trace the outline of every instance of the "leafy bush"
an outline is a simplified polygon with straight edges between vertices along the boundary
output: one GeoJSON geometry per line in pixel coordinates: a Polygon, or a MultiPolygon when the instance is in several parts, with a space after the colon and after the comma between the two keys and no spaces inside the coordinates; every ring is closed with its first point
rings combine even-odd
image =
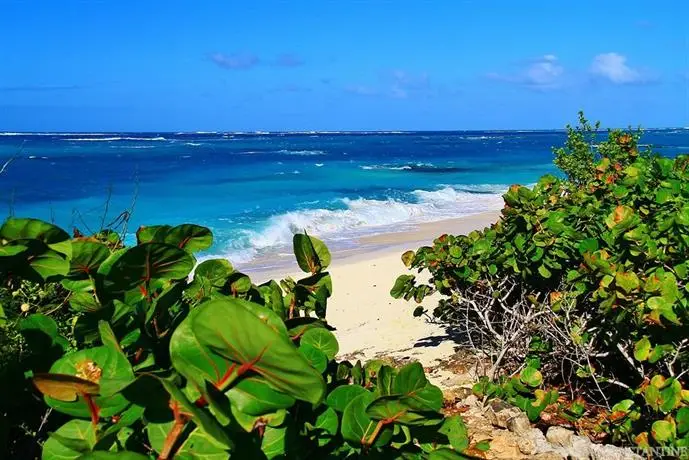
{"type": "Polygon", "coordinates": [[[0,273],[8,283],[20,279],[66,290],[66,302],[75,314],[72,345],[52,318],[35,312],[21,321],[36,355],[51,358],[48,366],[35,368],[31,379],[52,410],[67,417],[42,446],[42,459],[59,459],[218,458],[355,458],[363,455],[377,458],[450,459],[487,447],[485,443],[471,444],[461,416],[443,417],[443,392],[428,382],[420,363],[395,368],[379,361],[350,363],[334,360],[340,347],[325,319],[332,283],[326,270],[332,257],[322,241],[304,234],[294,235],[294,251],[299,266],[308,276],[296,281],[290,278],[255,285],[248,276],[234,270],[227,260],[215,259],[196,264],[194,253],[212,245],[211,231],[196,225],[142,227],[137,233],[137,245],[127,248],[109,234],[72,238],[56,226],[32,219],[9,219],[0,230],[0,273]]]}
{"type": "MultiPolygon", "coordinates": [[[[664,158],[638,150],[638,132],[613,131],[596,146],[593,130],[581,114],[581,127],[569,130],[566,146],[556,151],[556,162],[568,176],[567,180],[544,175],[533,188],[513,185],[505,195],[501,219],[489,228],[462,236],[441,235],[432,246],[408,252],[401,257],[408,268],[431,272],[430,283],[418,283],[413,275],[400,275],[390,294],[419,301],[435,291],[443,296],[431,316],[456,328],[465,344],[493,360],[489,376],[499,380],[519,371],[525,361],[537,359],[545,385],[555,386],[573,400],[579,394],[608,409],[610,418],[598,427],[611,433],[615,441],[662,445],[689,446],[689,333],[689,287],[689,157],[664,158]]],[[[420,306],[415,315],[429,314],[420,306]]]]}

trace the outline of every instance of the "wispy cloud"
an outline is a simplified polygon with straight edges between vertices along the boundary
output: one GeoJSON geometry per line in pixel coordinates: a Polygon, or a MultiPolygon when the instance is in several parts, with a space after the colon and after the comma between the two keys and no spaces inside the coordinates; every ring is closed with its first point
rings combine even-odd
{"type": "Polygon", "coordinates": [[[557,56],[549,53],[538,58],[528,61],[527,64],[515,72],[507,73],[489,72],[486,77],[493,80],[516,84],[535,90],[551,90],[560,88],[565,74],[564,68],[559,62],[557,56]]]}
{"type": "Polygon", "coordinates": [[[256,66],[261,62],[257,55],[249,54],[234,54],[214,53],[209,56],[209,59],[215,64],[223,69],[234,70],[244,70],[252,68],[256,66]]]}
{"type": "Polygon", "coordinates": [[[77,85],[19,85],[15,86],[0,86],[0,92],[42,92],[63,91],[67,91],[83,89],[83,86],[77,85]]]}
{"type": "Polygon", "coordinates": [[[300,56],[293,54],[281,54],[273,59],[265,59],[251,53],[234,53],[228,54],[217,52],[209,55],[209,60],[221,68],[231,70],[247,70],[262,65],[290,68],[304,65],[304,61],[300,56]]]}
{"type": "Polygon", "coordinates": [[[274,88],[270,90],[270,92],[277,93],[302,93],[311,92],[312,88],[296,84],[284,84],[274,88]]]}
{"type": "Polygon", "coordinates": [[[366,96],[379,96],[399,99],[403,99],[420,96],[430,97],[434,94],[429,76],[426,72],[418,73],[413,73],[403,70],[384,71],[380,76],[380,80],[378,84],[368,85],[355,84],[347,85],[343,88],[345,92],[366,96]]]}
{"type": "Polygon", "coordinates": [[[425,71],[419,74],[415,74],[402,70],[395,70],[390,74],[391,83],[389,89],[390,97],[399,98],[406,98],[412,95],[417,95],[423,93],[427,93],[431,87],[430,76],[425,71]]]}
{"type": "Polygon", "coordinates": [[[373,87],[364,85],[347,85],[342,89],[346,92],[362,96],[377,96],[381,94],[379,90],[373,87]]]}
{"type": "Polygon", "coordinates": [[[653,80],[650,76],[640,70],[630,67],[627,63],[627,58],[620,54],[613,52],[597,54],[594,58],[589,70],[590,74],[595,77],[618,85],[647,83],[653,80]]]}
{"type": "Polygon", "coordinates": [[[281,67],[298,67],[304,65],[304,60],[300,57],[294,54],[281,54],[274,60],[274,65],[281,67]]]}

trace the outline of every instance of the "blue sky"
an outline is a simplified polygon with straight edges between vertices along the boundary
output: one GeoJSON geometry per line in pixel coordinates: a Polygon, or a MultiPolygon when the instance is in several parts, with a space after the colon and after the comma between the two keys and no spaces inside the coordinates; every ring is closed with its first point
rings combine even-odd
{"type": "Polygon", "coordinates": [[[689,126],[689,4],[686,0],[570,2],[536,1],[332,1],[104,1],[0,0],[0,131],[339,130],[476,129],[558,128],[575,120],[578,109],[607,126],[689,126]]]}

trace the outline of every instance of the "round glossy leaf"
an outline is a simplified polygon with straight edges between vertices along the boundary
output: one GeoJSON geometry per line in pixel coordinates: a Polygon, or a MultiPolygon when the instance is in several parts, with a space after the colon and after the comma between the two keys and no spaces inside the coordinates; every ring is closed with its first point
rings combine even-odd
{"type": "Polygon", "coordinates": [[[543,377],[540,371],[532,367],[526,367],[521,371],[520,375],[520,379],[523,383],[532,387],[537,387],[543,383],[543,377]]]}
{"type": "Polygon", "coordinates": [[[141,245],[142,244],[152,242],[163,242],[165,235],[173,226],[167,225],[154,225],[152,226],[142,226],[138,228],[136,233],[137,239],[137,244],[141,245]]]}
{"type": "Polygon", "coordinates": [[[331,255],[325,244],[319,239],[303,234],[295,234],[293,238],[293,249],[299,266],[303,271],[315,274],[327,268],[331,261],[331,255]]]}
{"type": "Polygon", "coordinates": [[[366,391],[351,400],[344,410],[341,425],[341,433],[343,438],[351,445],[357,448],[361,448],[364,443],[379,446],[387,444],[393,435],[393,431],[390,425],[383,428],[374,440],[373,438],[377,422],[371,419],[366,413],[366,408],[375,398],[372,393],[366,391]]]}
{"type": "Polygon", "coordinates": [[[49,460],[78,459],[84,454],[89,452],[96,445],[96,433],[92,424],[88,421],[75,419],[69,421],[56,430],[48,439],[43,446],[42,457],[43,460],[49,460]]]}
{"type": "Polygon", "coordinates": [[[343,412],[348,404],[355,398],[368,391],[365,388],[359,385],[343,385],[335,388],[329,393],[326,400],[326,404],[338,412],[343,412]]]}
{"type": "MultiPolygon", "coordinates": [[[[105,417],[115,415],[127,407],[129,403],[119,391],[131,383],[134,379],[134,375],[130,365],[122,355],[107,347],[95,347],[68,354],[54,363],[50,370],[50,374],[63,374],[89,380],[99,385],[99,395],[93,399],[100,410],[100,416],[105,417]]],[[[86,401],[80,396],[74,401],[68,402],[59,400],[46,396],[47,404],[59,411],[77,417],[90,417],[90,412],[86,401]]]]}
{"type": "Polygon", "coordinates": [[[208,228],[192,224],[182,224],[169,229],[165,234],[163,242],[177,247],[191,253],[207,249],[212,245],[213,239],[212,233],[208,228]]]}
{"type": "Polygon", "coordinates": [[[111,254],[107,246],[101,243],[97,242],[82,240],[76,240],[72,242],[72,257],[70,261],[70,269],[68,276],[73,279],[84,279],[96,274],[100,266],[111,254]]]}
{"type": "Polygon", "coordinates": [[[227,460],[229,456],[229,450],[222,444],[209,435],[200,428],[196,428],[185,440],[181,445],[174,456],[175,460],[227,460]]]}
{"type": "Polygon", "coordinates": [[[0,239],[9,240],[7,241],[33,239],[40,241],[45,244],[53,250],[69,257],[72,252],[72,248],[69,235],[65,231],[58,227],[43,221],[37,219],[15,218],[11,218],[6,220],[0,229],[0,239]]]}
{"type": "Polygon", "coordinates": [[[204,381],[208,381],[219,387],[223,386],[224,382],[229,376],[230,368],[233,364],[231,360],[212,352],[201,344],[192,329],[192,322],[196,315],[200,312],[201,308],[197,307],[177,326],[170,340],[170,358],[175,369],[186,378],[195,383],[196,387],[201,388],[205,387],[204,381]]]}
{"type": "Polygon", "coordinates": [[[469,447],[469,441],[468,430],[461,416],[455,415],[445,419],[438,432],[445,435],[449,439],[450,443],[455,450],[461,452],[469,447]]]}
{"type": "Polygon", "coordinates": [[[676,436],[676,431],[674,425],[668,421],[664,420],[657,420],[652,424],[651,433],[654,439],[658,442],[662,444],[674,440],[676,436]]]}
{"type": "Polygon", "coordinates": [[[114,262],[105,278],[104,283],[105,288],[111,292],[116,293],[129,291],[139,287],[153,279],[185,279],[194,267],[195,259],[188,253],[178,248],[166,244],[156,243],[146,243],[129,249],[114,262]]]}
{"type": "Polygon", "coordinates": [[[328,360],[326,356],[323,352],[308,344],[301,344],[299,348],[299,352],[305,357],[312,367],[314,367],[318,372],[323,373],[327,369],[328,360]]]}
{"type": "Polygon", "coordinates": [[[295,403],[295,399],[287,394],[275,390],[267,381],[260,377],[254,376],[243,378],[237,383],[225,392],[232,405],[236,405],[239,410],[249,415],[258,416],[268,413],[274,412],[280,409],[288,409],[295,403]]]}
{"type": "Polygon", "coordinates": [[[223,286],[228,276],[232,274],[235,271],[229,261],[224,259],[210,259],[199,264],[194,271],[194,278],[203,278],[209,282],[213,286],[219,288],[223,286]]]}
{"type": "Polygon", "coordinates": [[[79,456],[79,460],[149,460],[149,457],[142,454],[136,452],[126,451],[113,452],[105,451],[95,451],[86,454],[80,457],[79,456]]]}
{"type": "Polygon", "coordinates": [[[414,401],[410,397],[388,396],[381,396],[372,401],[366,408],[366,415],[372,419],[377,421],[384,420],[411,426],[423,426],[436,425],[442,421],[442,415],[437,412],[417,410],[415,405],[409,403],[414,401]]]}
{"type": "Polygon", "coordinates": [[[649,356],[651,349],[651,344],[648,338],[644,337],[637,342],[634,347],[634,356],[637,361],[645,361],[649,356]]]}
{"type": "Polygon", "coordinates": [[[324,328],[310,328],[302,335],[300,343],[301,345],[308,344],[324,353],[328,360],[333,360],[339,351],[339,345],[336,338],[333,333],[324,328]]]}
{"type": "Polygon", "coordinates": [[[192,330],[201,344],[216,353],[239,364],[263,377],[277,389],[298,399],[317,404],[321,402],[325,393],[325,383],[322,377],[297,350],[287,335],[277,332],[242,305],[237,299],[228,298],[209,301],[196,308],[200,311],[193,317],[192,330]]]}

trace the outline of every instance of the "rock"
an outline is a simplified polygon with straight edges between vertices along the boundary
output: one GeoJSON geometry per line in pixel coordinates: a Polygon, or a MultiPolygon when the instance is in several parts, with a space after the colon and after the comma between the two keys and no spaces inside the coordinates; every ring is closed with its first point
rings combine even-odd
{"type": "Polygon", "coordinates": [[[537,448],[535,440],[531,438],[527,437],[520,437],[517,441],[517,447],[521,453],[527,455],[531,455],[535,453],[537,448]]]}
{"type": "Polygon", "coordinates": [[[629,449],[608,445],[604,445],[592,444],[590,447],[592,460],[643,460],[643,458],[629,449]]]}
{"type": "Polygon", "coordinates": [[[573,432],[564,428],[557,426],[553,426],[548,429],[546,434],[546,438],[548,442],[556,446],[567,448],[572,445],[573,437],[573,432]]]}
{"type": "Polygon", "coordinates": [[[592,443],[588,438],[580,436],[571,436],[571,447],[567,448],[568,456],[570,460],[590,460],[592,455],[591,447],[592,443]]]}
{"type": "Polygon", "coordinates": [[[506,423],[506,428],[517,435],[522,436],[530,432],[532,428],[531,423],[528,418],[525,414],[520,412],[519,414],[508,419],[506,423]]]}
{"type": "Polygon", "coordinates": [[[567,458],[553,451],[549,451],[551,452],[545,452],[541,453],[528,457],[529,459],[534,460],[562,460],[567,458]]]}
{"type": "Polygon", "coordinates": [[[490,402],[486,412],[486,415],[493,426],[501,428],[508,428],[508,422],[512,419],[521,416],[525,416],[521,410],[503,401],[497,399],[490,402]]]}

